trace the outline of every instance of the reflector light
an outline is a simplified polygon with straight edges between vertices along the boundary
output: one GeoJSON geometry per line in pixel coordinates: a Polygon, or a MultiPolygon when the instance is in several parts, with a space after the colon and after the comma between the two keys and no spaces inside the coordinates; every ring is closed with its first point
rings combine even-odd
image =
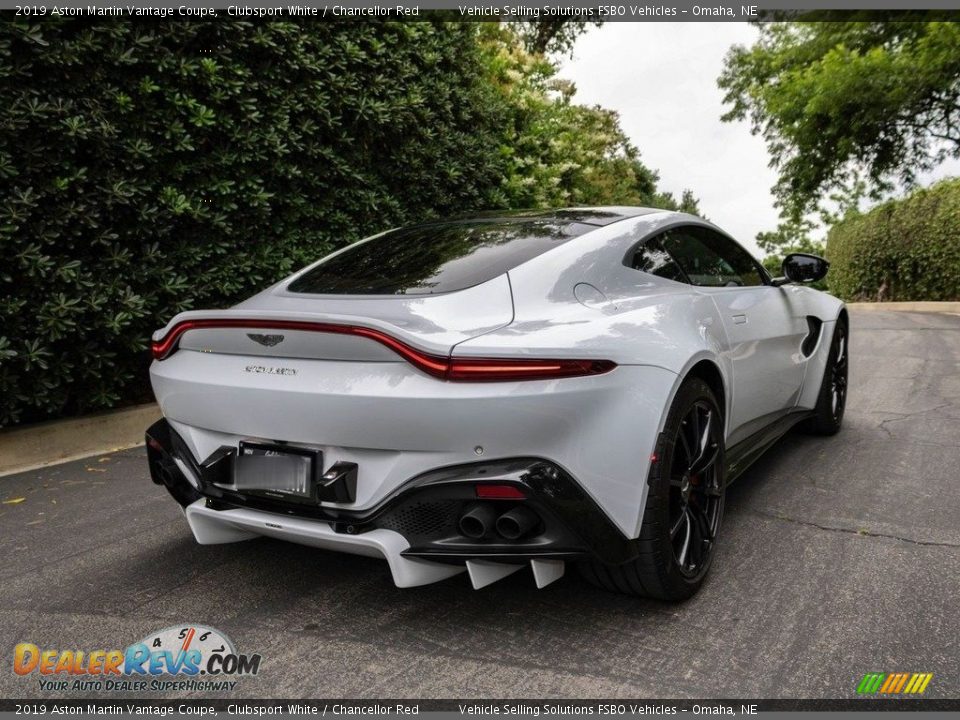
{"type": "Polygon", "coordinates": [[[483,499],[525,499],[526,496],[522,489],[513,485],[480,484],[475,487],[477,497],[483,499]]]}
{"type": "Polygon", "coordinates": [[[607,360],[592,360],[489,358],[454,358],[437,356],[422,352],[381,331],[366,327],[315,322],[256,319],[222,318],[187,320],[177,323],[160,341],[151,341],[152,357],[160,362],[177,351],[179,340],[187,331],[201,329],[223,329],[232,328],[293,330],[359,336],[380,343],[425,373],[444,380],[474,382],[491,381],[542,380],[603,374],[614,369],[617,363],[607,360]]]}

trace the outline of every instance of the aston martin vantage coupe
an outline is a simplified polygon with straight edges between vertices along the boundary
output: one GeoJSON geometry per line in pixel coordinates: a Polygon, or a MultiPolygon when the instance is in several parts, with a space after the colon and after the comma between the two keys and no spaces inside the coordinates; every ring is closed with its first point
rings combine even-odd
{"type": "Polygon", "coordinates": [[[175,497],[198,543],[223,543],[268,536],[319,548],[384,558],[397,586],[418,586],[465,572],[476,589],[528,566],[538,588],[559,579],[570,562],[589,580],[612,590],[678,602],[700,588],[719,545],[726,487],[794,424],[822,436],[838,432],[845,411],[849,322],[842,302],[806,284],[824,277],[829,264],[815,255],[789,254],[777,279],[727,234],[698,217],[648,208],[597,207],[485,214],[389,230],[336,251],[230,309],[181,312],[153,336],[150,378],[164,417],[146,431],[151,478],[175,497]]]}

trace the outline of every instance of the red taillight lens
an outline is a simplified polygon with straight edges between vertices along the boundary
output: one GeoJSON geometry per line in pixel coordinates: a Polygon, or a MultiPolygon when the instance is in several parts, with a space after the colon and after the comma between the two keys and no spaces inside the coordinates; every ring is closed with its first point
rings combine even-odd
{"type": "Polygon", "coordinates": [[[601,374],[608,372],[616,367],[615,363],[605,360],[549,360],[452,358],[450,364],[446,379],[464,381],[507,381],[533,379],[553,379],[601,374]]]}
{"type": "Polygon", "coordinates": [[[525,499],[526,495],[521,488],[514,485],[496,484],[480,484],[475,486],[476,497],[482,499],[525,499]]]}
{"type": "Polygon", "coordinates": [[[254,329],[281,329],[351,335],[364,337],[384,345],[425,373],[445,380],[465,382],[531,380],[555,379],[602,374],[614,369],[617,364],[608,360],[461,358],[440,357],[422,352],[383,332],[367,327],[298,321],[223,318],[188,320],[178,323],[160,341],[152,341],[151,350],[154,360],[164,360],[176,351],[180,339],[186,332],[196,329],[243,328],[254,329]]]}

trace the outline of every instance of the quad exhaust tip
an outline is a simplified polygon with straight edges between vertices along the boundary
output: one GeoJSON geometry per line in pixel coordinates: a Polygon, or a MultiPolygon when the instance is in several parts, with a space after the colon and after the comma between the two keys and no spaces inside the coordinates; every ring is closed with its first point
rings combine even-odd
{"type": "Polygon", "coordinates": [[[486,536],[494,526],[496,518],[496,512],[492,506],[488,504],[476,504],[461,517],[458,524],[461,534],[471,539],[480,539],[486,536]]]}
{"type": "Polygon", "coordinates": [[[488,537],[495,531],[500,537],[509,541],[517,541],[528,535],[540,525],[540,517],[530,509],[521,505],[499,515],[494,506],[486,503],[478,503],[471,506],[460,518],[458,522],[459,531],[465,537],[476,540],[488,537]]]}
{"type": "Polygon", "coordinates": [[[495,527],[499,535],[508,540],[519,540],[535,528],[539,523],[539,517],[526,507],[519,506],[501,515],[496,521],[495,527]]]}

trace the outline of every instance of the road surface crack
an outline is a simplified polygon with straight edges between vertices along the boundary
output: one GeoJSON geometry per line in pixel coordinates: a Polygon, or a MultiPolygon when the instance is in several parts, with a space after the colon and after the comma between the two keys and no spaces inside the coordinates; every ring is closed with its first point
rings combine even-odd
{"type": "Polygon", "coordinates": [[[824,531],[853,535],[861,537],[884,538],[920,546],[933,547],[943,547],[960,549],[960,543],[956,543],[920,540],[891,534],[870,531],[864,528],[850,528],[834,526],[829,526],[790,517],[786,515],[755,510],[749,510],[751,514],[767,518],[791,523],[824,531]]]}
{"type": "MultiPolygon", "coordinates": [[[[881,414],[892,415],[895,417],[890,417],[883,420],[878,424],[878,428],[885,433],[889,438],[894,439],[891,429],[887,427],[887,423],[894,423],[914,419],[918,416],[937,413],[942,410],[952,407],[955,403],[948,401],[931,408],[923,409],[905,413],[903,412],[880,411],[881,414]]],[[[951,416],[946,416],[946,419],[956,419],[951,416]]]]}

